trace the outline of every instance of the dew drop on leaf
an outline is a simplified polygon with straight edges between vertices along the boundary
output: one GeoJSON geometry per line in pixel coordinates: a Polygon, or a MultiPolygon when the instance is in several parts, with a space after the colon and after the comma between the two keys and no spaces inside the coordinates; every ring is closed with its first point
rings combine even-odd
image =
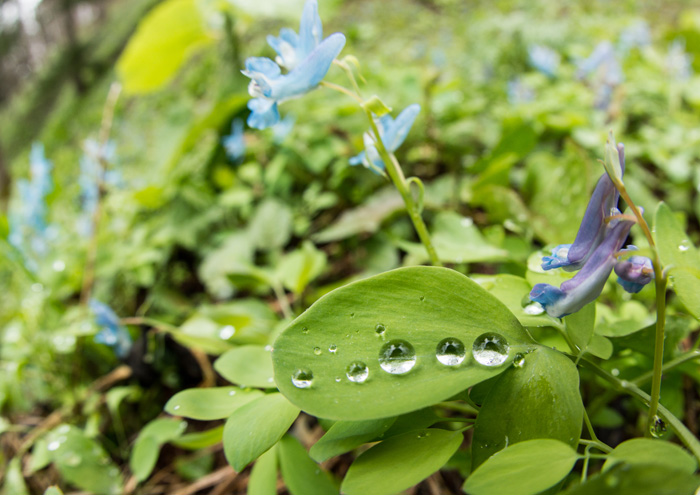
{"type": "Polygon", "coordinates": [[[523,354],[521,353],[517,353],[514,357],[513,361],[513,365],[518,368],[522,368],[524,366],[525,358],[523,354]]]}
{"type": "Polygon", "coordinates": [[[438,343],[436,350],[436,359],[442,364],[448,366],[457,366],[464,361],[466,354],[466,350],[464,344],[459,340],[452,337],[444,339],[438,343]]]}
{"type": "Polygon", "coordinates": [[[367,379],[369,374],[369,370],[366,364],[360,361],[354,361],[347,367],[346,371],[346,375],[349,380],[356,383],[364,383],[367,379]]]}
{"type": "Polygon", "coordinates": [[[384,336],[384,335],[386,331],[386,327],[382,324],[380,323],[376,325],[375,329],[376,335],[380,337],[384,336]]]}
{"type": "Polygon", "coordinates": [[[313,379],[313,374],[310,370],[298,369],[293,373],[292,378],[292,384],[296,387],[302,389],[308,388],[312,385],[313,379]]]}
{"type": "Polygon", "coordinates": [[[656,438],[660,438],[666,431],[666,425],[664,421],[658,415],[653,417],[652,423],[650,427],[650,432],[652,436],[656,438]]]}
{"type": "Polygon", "coordinates": [[[319,354],[320,356],[322,352],[320,348],[320,347],[314,347],[313,349],[313,353],[318,356],[319,354]]]}
{"type": "Polygon", "coordinates": [[[330,345],[328,349],[330,353],[335,354],[337,351],[337,346],[335,345],[330,345]]]}
{"type": "Polygon", "coordinates": [[[403,374],[409,372],[414,366],[416,362],[416,354],[412,345],[404,340],[396,339],[388,342],[381,347],[379,354],[379,362],[382,369],[391,374],[403,374]]]}
{"type": "Polygon", "coordinates": [[[480,364],[487,366],[498,366],[503,364],[507,359],[509,350],[509,346],[505,338],[501,334],[489,332],[481,335],[474,340],[472,353],[476,361],[480,364]]]}

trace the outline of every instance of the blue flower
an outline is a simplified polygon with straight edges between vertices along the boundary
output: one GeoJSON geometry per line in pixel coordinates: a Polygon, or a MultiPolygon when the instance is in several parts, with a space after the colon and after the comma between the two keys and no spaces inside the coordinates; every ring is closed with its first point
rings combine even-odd
{"type": "Polygon", "coordinates": [[[316,0],[307,0],[302,16],[299,35],[288,29],[281,31],[279,38],[269,37],[268,42],[277,52],[277,63],[268,58],[252,57],[246,60],[243,74],[250,78],[249,92],[254,98],[247,104],[251,112],[247,122],[249,126],[258,129],[270,127],[279,121],[278,103],[301,96],[315,88],[325,76],[334,60],[345,45],[345,36],[337,32],[322,41],[322,24],[318,16],[316,0]],[[283,75],[279,65],[290,71],[283,75]]]}
{"type": "Polygon", "coordinates": [[[285,118],[276,123],[272,128],[273,136],[273,141],[277,144],[281,144],[292,131],[296,121],[296,117],[292,114],[288,114],[285,118]]]}
{"type": "Polygon", "coordinates": [[[83,144],[84,152],[80,159],[80,174],[78,181],[81,191],[80,196],[82,213],[77,222],[77,229],[80,235],[87,237],[92,236],[92,220],[100,199],[100,190],[101,184],[117,185],[122,182],[121,175],[115,170],[105,171],[105,164],[114,163],[116,156],[116,145],[112,140],[102,145],[94,139],[86,139],[83,144]]]}
{"type": "Polygon", "coordinates": [[[231,130],[231,134],[223,137],[222,139],[222,143],[226,151],[226,153],[229,159],[234,162],[238,162],[242,160],[245,155],[246,147],[244,136],[244,125],[242,119],[233,119],[231,130]]]}
{"type": "Polygon", "coordinates": [[[534,91],[528,86],[518,77],[517,77],[507,82],[507,89],[508,101],[512,104],[518,104],[530,102],[534,99],[535,95],[534,91]]]}
{"type": "MultiPolygon", "coordinates": [[[[404,141],[414,122],[421,108],[419,104],[412,104],[406,108],[394,119],[388,114],[378,119],[377,124],[378,130],[383,143],[387,151],[391,153],[395,152],[401,145],[404,141]]],[[[365,150],[349,160],[350,165],[357,165],[362,164],[366,167],[380,170],[384,170],[385,165],[381,159],[375,145],[374,137],[370,132],[366,132],[363,137],[365,150]]]]}
{"type": "Polygon", "coordinates": [[[626,260],[620,261],[615,265],[614,270],[618,277],[617,282],[622,286],[624,290],[630,293],[637,293],[641,291],[644,286],[654,279],[654,274],[653,265],[651,259],[641,256],[633,256],[626,260]]]}
{"type": "Polygon", "coordinates": [[[686,80],[690,78],[692,74],[692,57],[685,52],[685,42],[682,40],[675,40],[669,48],[665,61],[667,70],[672,78],[679,80],[686,80]]]}
{"type": "Polygon", "coordinates": [[[577,75],[579,79],[587,78],[593,75],[593,80],[596,90],[595,107],[603,110],[609,106],[614,88],[620,84],[624,78],[621,66],[615,53],[613,45],[608,41],[604,41],[599,43],[589,57],[578,62],[577,67],[577,75]]]}
{"type": "Polygon", "coordinates": [[[132,346],[132,340],[130,335],[126,329],[121,324],[119,318],[109,306],[95,299],[91,299],[89,304],[90,308],[94,315],[96,323],[101,329],[94,339],[96,343],[104,344],[112,348],[118,357],[123,358],[127,356],[132,346]]]}
{"type": "Polygon", "coordinates": [[[625,219],[615,219],[610,222],[603,242],[598,245],[582,268],[573,278],[562,283],[560,288],[544,283],[535,284],[530,294],[530,299],[541,304],[550,316],[560,318],[578,311],[598,297],[616,264],[616,257],[627,237],[634,221],[625,219]]]}
{"type": "Polygon", "coordinates": [[[533,45],[528,48],[528,56],[531,65],[540,72],[550,77],[556,77],[560,62],[560,55],[555,51],[548,47],[541,45],[533,45]]]}
{"type": "Polygon", "coordinates": [[[624,29],[620,35],[618,42],[618,50],[624,55],[634,48],[641,48],[651,44],[651,38],[649,26],[645,21],[639,21],[624,29]]]}

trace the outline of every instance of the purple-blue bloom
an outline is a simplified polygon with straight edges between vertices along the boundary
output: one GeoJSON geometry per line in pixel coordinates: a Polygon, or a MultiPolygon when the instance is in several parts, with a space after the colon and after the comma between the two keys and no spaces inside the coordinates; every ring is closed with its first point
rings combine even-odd
{"type": "MultiPolygon", "coordinates": [[[[388,114],[383,116],[377,120],[377,127],[384,146],[389,153],[393,153],[401,146],[408,134],[415,120],[421,109],[420,105],[416,104],[412,104],[406,108],[394,119],[388,114]]],[[[349,159],[350,165],[357,165],[362,164],[366,167],[380,170],[384,170],[385,165],[381,159],[376,148],[373,136],[369,131],[362,136],[366,150],[349,159]]]]}
{"type": "Polygon", "coordinates": [[[654,273],[652,261],[648,257],[638,256],[633,256],[628,259],[618,262],[615,266],[614,270],[618,277],[617,282],[622,286],[624,290],[630,293],[637,293],[641,291],[644,286],[654,279],[654,273]]]}
{"type": "Polygon", "coordinates": [[[298,97],[312,90],[322,81],[334,60],[345,45],[345,36],[337,32],[322,41],[322,27],[316,0],[307,0],[303,12],[298,35],[289,29],[283,29],[278,38],[268,36],[268,42],[277,52],[277,63],[269,58],[253,57],[247,59],[242,73],[251,79],[249,86],[249,94],[254,97],[247,105],[251,112],[247,121],[249,126],[258,129],[270,127],[279,121],[278,104],[286,100],[298,97]],[[280,64],[289,71],[282,75],[280,64]]]}
{"type": "Polygon", "coordinates": [[[533,45],[528,48],[528,56],[530,64],[538,71],[550,77],[556,77],[560,62],[560,55],[552,49],[543,45],[533,45]]]}
{"type": "Polygon", "coordinates": [[[244,125],[242,119],[237,118],[233,120],[231,128],[231,134],[227,135],[222,138],[222,143],[226,151],[226,153],[229,159],[234,162],[238,162],[242,160],[245,155],[246,147],[244,136],[244,125]]]}
{"type": "Polygon", "coordinates": [[[94,342],[104,344],[113,349],[118,357],[123,358],[127,356],[131,348],[132,344],[131,336],[120,322],[119,318],[109,306],[95,299],[91,299],[89,303],[90,308],[95,317],[95,322],[102,329],[95,335],[94,342]]]}

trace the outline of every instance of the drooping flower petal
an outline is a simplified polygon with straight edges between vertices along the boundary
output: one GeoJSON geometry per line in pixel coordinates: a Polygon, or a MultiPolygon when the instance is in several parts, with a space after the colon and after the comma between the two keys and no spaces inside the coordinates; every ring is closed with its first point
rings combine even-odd
{"type": "Polygon", "coordinates": [[[617,281],[622,286],[624,290],[630,293],[637,293],[641,291],[644,286],[654,279],[654,273],[652,261],[648,257],[638,256],[633,256],[628,259],[620,261],[616,264],[614,270],[618,277],[617,281]]]}
{"type": "Polygon", "coordinates": [[[559,318],[578,311],[599,296],[616,263],[616,253],[620,250],[626,239],[632,226],[635,222],[631,220],[619,219],[613,221],[607,230],[603,241],[590,256],[577,275],[561,284],[560,288],[541,283],[534,286],[530,294],[530,299],[540,303],[550,316],[559,318]]]}
{"type": "Polygon", "coordinates": [[[300,23],[299,34],[298,53],[299,59],[305,58],[320,44],[323,37],[322,22],[318,13],[318,5],[316,0],[308,0],[304,6],[300,23]]]}
{"type": "Polygon", "coordinates": [[[275,37],[271,35],[266,36],[268,43],[278,54],[275,60],[279,65],[289,70],[291,70],[296,67],[300,59],[297,49],[299,41],[299,38],[296,32],[289,28],[281,28],[279,37],[275,37]]]}
{"type": "Polygon", "coordinates": [[[383,136],[384,144],[391,153],[397,150],[405,140],[416,118],[420,112],[421,108],[419,104],[412,104],[407,107],[400,113],[386,132],[385,136],[383,136]]]}
{"type": "Polygon", "coordinates": [[[561,244],[552,249],[551,256],[544,256],[542,259],[542,269],[547,270],[564,267],[571,265],[568,259],[568,253],[572,245],[570,244],[561,244]]]}
{"type": "Polygon", "coordinates": [[[247,107],[251,110],[251,114],[248,116],[247,123],[251,128],[259,129],[262,130],[275,124],[280,120],[279,112],[277,108],[277,101],[263,98],[254,98],[248,102],[247,107]]]}

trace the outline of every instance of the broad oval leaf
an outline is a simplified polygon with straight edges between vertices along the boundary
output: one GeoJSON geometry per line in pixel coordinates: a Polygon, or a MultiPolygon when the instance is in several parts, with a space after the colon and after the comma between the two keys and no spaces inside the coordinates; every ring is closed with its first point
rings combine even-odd
{"type": "Polygon", "coordinates": [[[338,489],[328,473],[324,471],[311,459],[303,446],[293,437],[286,435],[279,441],[279,461],[283,479],[291,495],[338,495],[338,489]]]}
{"type": "Polygon", "coordinates": [[[490,495],[497,494],[520,495],[533,495],[539,493],[561,481],[572,469],[579,456],[571,447],[557,440],[547,439],[535,439],[512,445],[494,455],[471,474],[462,488],[470,495],[490,495]]]}
{"type": "Polygon", "coordinates": [[[470,351],[476,339],[485,333],[496,332],[509,343],[508,356],[512,358],[518,348],[534,345],[517,320],[500,301],[465,276],[453,270],[425,266],[398,269],[347,285],[324,296],[293,322],[276,340],[273,353],[273,362],[277,386],[290,401],[311,414],[332,419],[362,420],[394,416],[431,405],[504,371],[508,365],[488,366],[477,364],[470,351]],[[393,374],[386,371],[379,364],[380,348],[398,339],[409,343],[415,352],[415,365],[405,374],[393,374]],[[436,358],[437,345],[445,338],[457,338],[466,346],[465,360],[455,367],[442,364],[436,358]],[[360,362],[367,366],[368,376],[364,382],[351,381],[346,375],[349,365],[360,362]],[[294,384],[293,379],[300,372],[313,379],[294,384]]]}
{"type": "Polygon", "coordinates": [[[386,418],[382,419],[359,421],[339,421],[332,425],[325,435],[312,446],[309,453],[312,458],[318,462],[322,462],[330,458],[350,451],[378,437],[388,430],[395,422],[397,418],[386,418]]]}
{"type": "Polygon", "coordinates": [[[299,413],[299,409],[294,406],[282,395],[278,393],[272,393],[259,398],[237,409],[226,421],[223,438],[224,444],[224,452],[227,460],[235,470],[240,472],[250,463],[277,443],[294,421],[299,413]]]}
{"type": "Polygon", "coordinates": [[[618,464],[613,468],[589,478],[585,483],[576,486],[564,492],[564,495],[638,495],[642,494],[665,495],[694,495],[700,483],[700,478],[678,469],[674,469],[665,465],[655,464],[646,464],[634,465],[618,464]]]}
{"type": "Polygon", "coordinates": [[[255,390],[247,390],[236,387],[217,387],[215,388],[199,388],[184,390],[172,397],[166,404],[165,411],[176,416],[181,416],[198,420],[213,420],[227,418],[239,407],[261,396],[262,392],[255,390]]]}
{"type": "Polygon", "coordinates": [[[271,352],[267,350],[262,346],[249,345],[235,348],[228,351],[216,360],[214,364],[214,369],[228,381],[245,386],[249,386],[263,388],[269,388],[274,387],[274,383],[271,356],[271,352]]]}
{"type": "Polygon", "coordinates": [[[603,467],[604,471],[621,462],[631,465],[655,464],[662,465],[690,474],[694,473],[698,466],[697,461],[687,452],[679,446],[666,441],[643,438],[636,438],[624,442],[617,446],[609,455],[603,467]]]}
{"type": "Polygon", "coordinates": [[[436,429],[425,429],[411,431],[388,439],[371,448],[359,456],[350,467],[341,487],[341,492],[348,495],[388,495],[400,492],[418,483],[442,467],[458,449],[463,439],[461,432],[436,429]]]}
{"type": "Polygon", "coordinates": [[[530,439],[549,438],[558,440],[573,447],[577,445],[580,436],[583,417],[583,405],[579,390],[579,377],[577,369],[570,359],[558,352],[545,347],[541,347],[524,356],[520,366],[514,366],[499,377],[484,401],[475,424],[472,446],[473,466],[479,466],[490,456],[507,446],[530,439]]]}

